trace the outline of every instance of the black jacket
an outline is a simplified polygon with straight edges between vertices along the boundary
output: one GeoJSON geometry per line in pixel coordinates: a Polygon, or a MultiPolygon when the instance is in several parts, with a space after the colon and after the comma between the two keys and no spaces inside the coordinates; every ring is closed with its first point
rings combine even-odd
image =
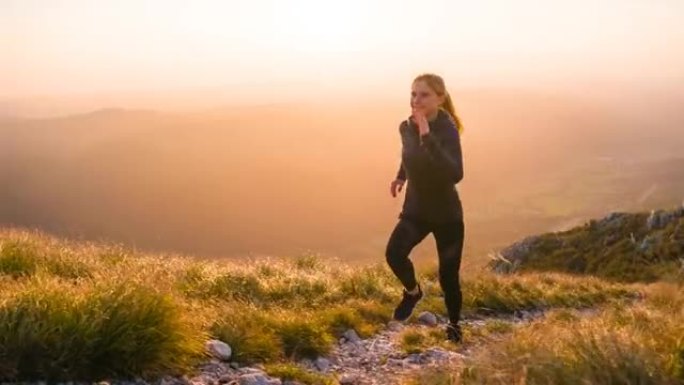
{"type": "Polygon", "coordinates": [[[404,218],[436,223],[443,223],[463,219],[463,211],[460,199],[455,185],[463,179],[463,163],[459,132],[455,122],[447,112],[440,109],[437,116],[433,121],[429,121],[429,132],[419,138],[417,125],[409,118],[402,122],[399,127],[402,143],[402,151],[401,162],[396,178],[407,180],[404,203],[399,218],[404,218]]]}

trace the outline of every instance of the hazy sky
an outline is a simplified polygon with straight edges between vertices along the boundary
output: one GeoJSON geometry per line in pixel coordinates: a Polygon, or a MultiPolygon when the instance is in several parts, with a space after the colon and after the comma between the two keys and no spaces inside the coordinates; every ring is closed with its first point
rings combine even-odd
{"type": "Polygon", "coordinates": [[[364,86],[375,87],[390,84],[406,89],[396,79],[406,80],[422,70],[440,72],[451,82],[469,86],[519,84],[571,83],[585,81],[664,83],[684,80],[684,0],[483,0],[473,1],[437,0],[350,0],[336,1],[314,0],[109,0],[0,0],[0,97],[122,91],[143,91],[200,87],[246,86],[233,88],[237,93],[265,89],[284,93],[308,91],[299,85],[342,87],[363,94],[364,86]]]}

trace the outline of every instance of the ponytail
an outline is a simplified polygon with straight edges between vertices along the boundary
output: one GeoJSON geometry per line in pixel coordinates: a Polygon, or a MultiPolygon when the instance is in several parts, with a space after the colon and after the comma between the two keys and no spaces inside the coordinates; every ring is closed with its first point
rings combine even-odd
{"type": "Polygon", "coordinates": [[[451,97],[449,93],[445,91],[445,99],[440,107],[444,110],[451,116],[455,123],[460,134],[464,133],[463,132],[463,128],[461,122],[456,113],[451,97]]]}

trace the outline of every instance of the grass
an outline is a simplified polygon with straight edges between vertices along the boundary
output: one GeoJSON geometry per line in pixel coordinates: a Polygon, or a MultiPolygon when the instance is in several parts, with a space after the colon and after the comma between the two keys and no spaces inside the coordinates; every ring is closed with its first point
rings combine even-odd
{"type": "MultiPolygon", "coordinates": [[[[673,216],[666,225],[649,228],[648,223],[649,213],[616,213],[600,220],[589,220],[585,224],[566,231],[545,233],[529,238],[529,248],[524,254],[524,261],[514,269],[520,272],[557,272],[595,276],[621,282],[654,282],[659,280],[684,281],[684,272],[681,268],[684,256],[684,216],[680,215],[681,208],[668,211],[673,216]]],[[[491,266],[505,267],[505,261],[493,260],[491,266]]]]}
{"type": "Polygon", "coordinates": [[[629,307],[611,303],[592,315],[579,315],[569,310],[555,310],[545,318],[513,328],[495,329],[507,333],[505,338],[491,338],[484,344],[460,367],[439,368],[419,373],[407,379],[405,384],[524,384],[528,385],[567,384],[682,384],[684,380],[684,287],[670,283],[656,283],[645,288],[645,300],[629,307]]]}
{"type": "Polygon", "coordinates": [[[339,383],[332,377],[333,376],[310,372],[292,363],[276,363],[266,365],[265,368],[266,373],[270,376],[281,378],[283,380],[290,380],[299,382],[308,385],[334,385],[339,383]]]}
{"type": "Polygon", "coordinates": [[[5,294],[0,305],[0,372],[3,378],[66,380],[73,377],[91,379],[100,376],[131,377],[135,375],[147,376],[186,371],[200,357],[206,337],[200,328],[190,320],[181,305],[165,294],[152,291],[147,288],[129,284],[111,283],[95,284],[85,289],[67,288],[47,277],[19,284],[16,291],[5,294]]]}
{"type": "MultiPolygon", "coordinates": [[[[99,380],[108,378],[142,376],[150,379],[162,373],[188,373],[199,360],[206,359],[202,343],[211,337],[230,343],[234,353],[233,360],[242,363],[264,363],[277,370],[292,370],[295,360],[325,355],[344,331],[353,327],[361,337],[369,337],[389,320],[394,304],[401,298],[401,285],[384,264],[351,267],[335,261],[326,261],[313,254],[291,259],[264,259],[239,261],[200,261],[173,254],[140,253],[117,244],[78,242],[53,237],[41,232],[16,229],[0,229],[0,380],[99,380]]],[[[509,313],[523,309],[565,307],[576,308],[630,300],[639,294],[639,287],[559,274],[497,276],[486,272],[476,276],[463,277],[464,315],[488,314],[492,312],[509,313]]],[[[446,315],[434,268],[422,273],[420,277],[429,295],[420,303],[423,309],[446,315]]],[[[436,341],[439,337],[428,333],[423,341],[436,341]]],[[[501,324],[493,329],[506,329],[501,324]]]]}

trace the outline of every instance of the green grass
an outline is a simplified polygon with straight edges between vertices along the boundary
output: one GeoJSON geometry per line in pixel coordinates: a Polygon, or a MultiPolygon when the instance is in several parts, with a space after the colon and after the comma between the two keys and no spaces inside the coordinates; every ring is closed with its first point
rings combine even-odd
{"type": "MultiPolygon", "coordinates": [[[[585,224],[566,231],[547,233],[532,237],[529,250],[525,253],[522,263],[515,268],[519,272],[557,272],[595,276],[620,282],[652,282],[663,279],[674,280],[684,280],[684,272],[681,268],[680,258],[684,257],[684,216],[676,217],[664,227],[649,229],[647,225],[649,213],[620,213],[612,221],[607,217],[601,220],[589,220],[585,224]]],[[[505,263],[500,260],[493,260],[489,266],[504,267],[505,263]]]]}
{"type": "Polygon", "coordinates": [[[0,372],[4,378],[67,380],[73,378],[93,379],[102,376],[142,376],[186,371],[200,358],[206,336],[201,329],[190,321],[180,305],[173,298],[145,287],[129,284],[105,283],[84,289],[66,288],[49,279],[38,279],[21,285],[21,289],[4,297],[0,305],[0,372]]]}
{"type": "Polygon", "coordinates": [[[265,368],[266,373],[270,376],[281,378],[283,380],[293,380],[308,385],[334,385],[338,383],[333,376],[310,372],[294,364],[288,363],[276,363],[266,365],[265,368]]]}

